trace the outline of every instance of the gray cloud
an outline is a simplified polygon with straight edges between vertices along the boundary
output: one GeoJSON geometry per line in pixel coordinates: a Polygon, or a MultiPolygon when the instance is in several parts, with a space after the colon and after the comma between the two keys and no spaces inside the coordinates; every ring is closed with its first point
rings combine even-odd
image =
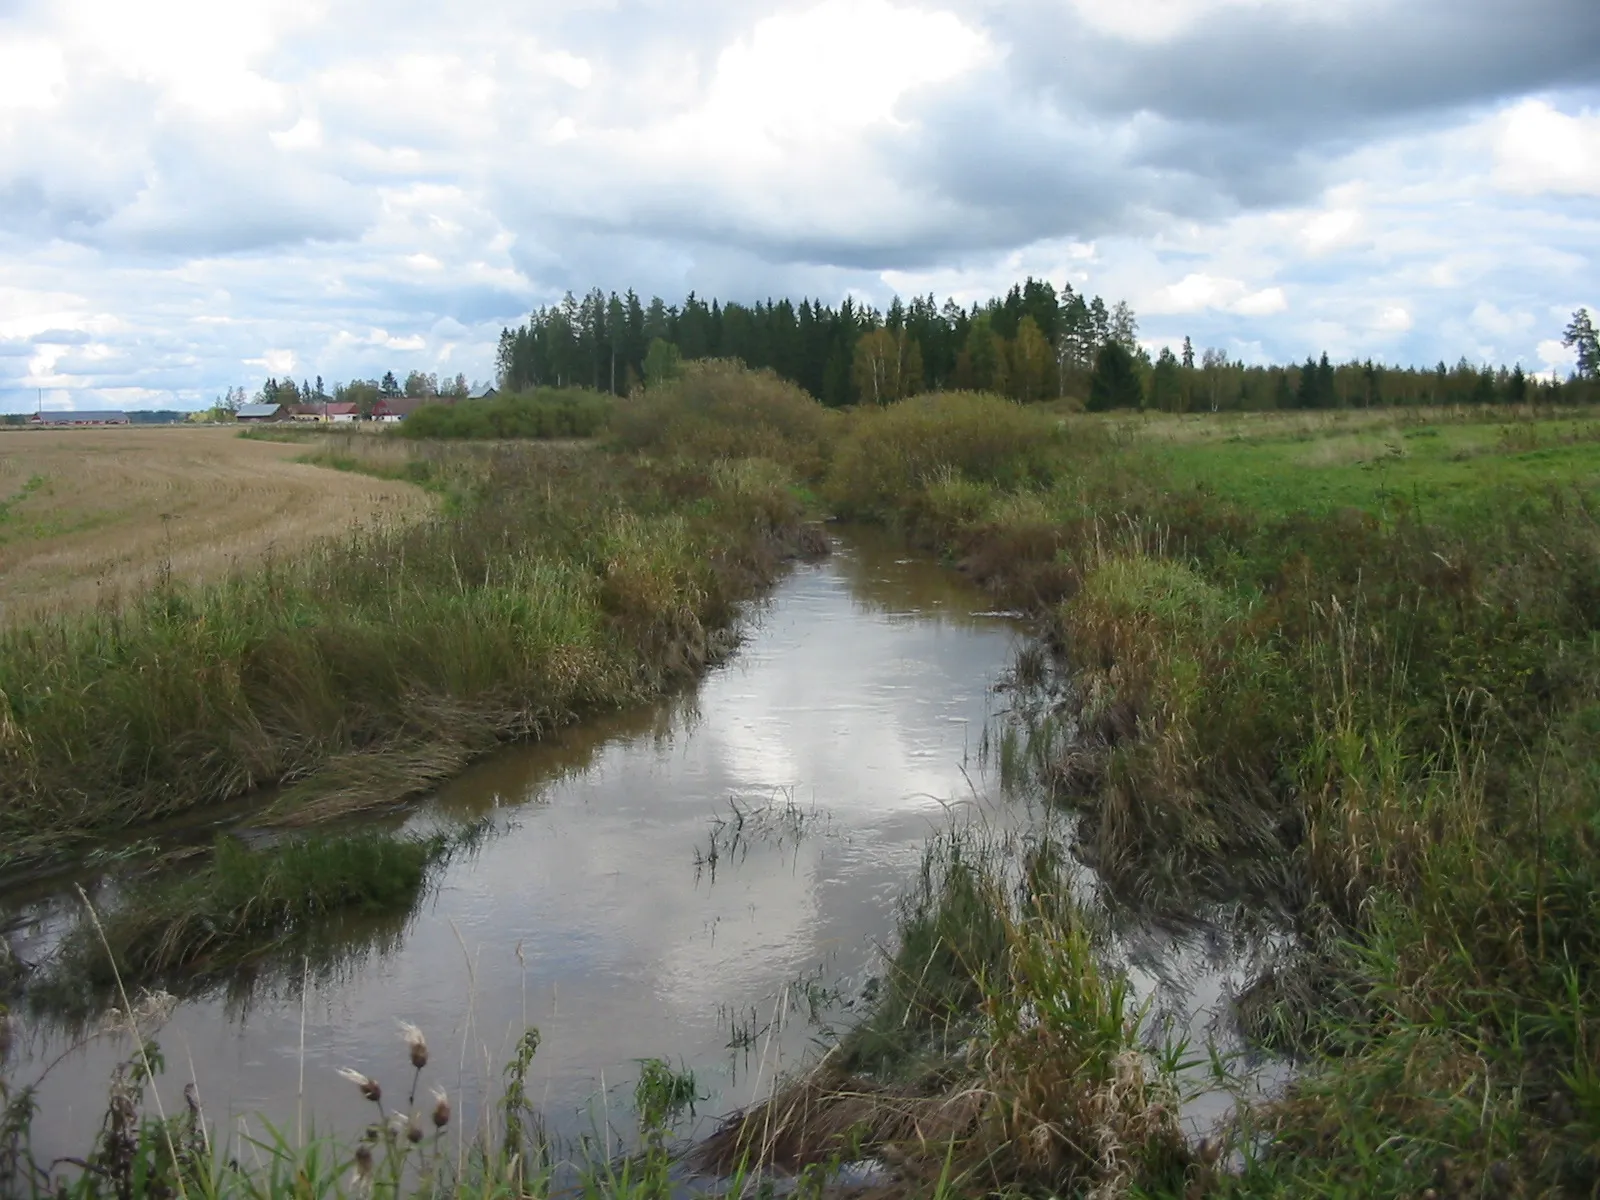
{"type": "MultiPolygon", "coordinates": [[[[0,38],[36,40],[30,61],[61,63],[32,93],[0,93],[0,390],[40,387],[89,396],[144,387],[197,403],[292,356],[294,376],[364,374],[409,367],[487,376],[497,329],[536,304],[591,287],[741,298],[853,292],[885,300],[893,288],[979,293],[1032,270],[1147,306],[1150,337],[1192,333],[1270,354],[1302,354],[1320,338],[1391,355],[1434,357],[1444,342],[1495,336],[1497,354],[1531,354],[1552,309],[1580,301],[1596,265],[1595,187],[1564,196],[1534,183],[1514,195],[1491,180],[1495,113],[1533,95],[1572,115],[1600,101],[1600,5],[1586,0],[1351,0],[1343,4],[1219,5],[1165,36],[1114,34],[1054,0],[947,0],[994,53],[901,93],[890,113],[851,124],[848,104],[874,80],[815,51],[731,99],[717,73],[755,45],[758,23],[776,13],[815,13],[820,0],[773,3],[553,0],[532,11],[491,0],[448,14],[424,0],[339,0],[306,20],[245,0],[214,46],[119,45],[65,3],[0,5],[0,38]],[[1219,281],[1187,290],[1233,298],[1186,309],[1170,292],[1188,274],[1219,281]],[[1323,208],[1353,223],[1348,237],[1315,225],[1323,208]],[[1501,317],[1471,317],[1485,295],[1501,317]],[[1277,287],[1282,301],[1239,304],[1277,287]]],[[[842,64],[851,39],[888,29],[872,52],[892,60],[905,11],[935,0],[898,0],[898,11],[863,3],[833,12],[842,64]]]]}

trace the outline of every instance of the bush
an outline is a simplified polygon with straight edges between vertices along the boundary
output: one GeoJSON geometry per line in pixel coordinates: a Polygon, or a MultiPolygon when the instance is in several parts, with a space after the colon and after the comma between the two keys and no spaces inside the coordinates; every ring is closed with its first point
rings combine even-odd
{"type": "Polygon", "coordinates": [[[490,439],[592,437],[602,430],[610,418],[614,401],[605,394],[581,388],[559,389],[544,388],[524,393],[498,395],[486,400],[467,400],[423,406],[400,424],[399,434],[412,439],[490,439]]]}
{"type": "Polygon", "coordinates": [[[1009,487],[1047,482],[1052,474],[1052,449],[1061,439],[1057,420],[990,393],[941,393],[917,397],[883,409],[862,410],[837,450],[828,481],[828,496],[843,513],[856,517],[881,518],[902,507],[929,485],[948,493],[952,479],[1009,487]]]}
{"type": "Polygon", "coordinates": [[[736,361],[704,361],[687,364],[678,378],[648,389],[618,410],[611,429],[622,448],[679,455],[703,461],[764,457],[810,478],[820,477],[827,460],[836,417],[798,386],[783,380],[770,370],[751,371],[736,361]]]}

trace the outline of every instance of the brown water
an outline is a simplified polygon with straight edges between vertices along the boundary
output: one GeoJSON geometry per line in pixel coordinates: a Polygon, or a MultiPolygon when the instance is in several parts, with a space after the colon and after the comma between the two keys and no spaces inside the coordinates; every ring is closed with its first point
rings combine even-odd
{"type": "MultiPolygon", "coordinates": [[[[256,1129],[264,1115],[283,1128],[356,1128],[371,1115],[335,1069],[351,1065],[377,1077],[394,1098],[410,1084],[397,1021],[419,1024],[434,1047],[427,1083],[443,1084],[470,1115],[528,1024],[543,1034],[528,1086],[557,1136],[626,1125],[640,1057],[661,1057],[694,1070],[702,1092],[701,1119],[751,1101],[820,1034],[810,1009],[828,993],[857,994],[893,926],[895,900],[916,868],[928,833],[945,822],[947,807],[989,798],[991,783],[975,762],[983,728],[998,703],[991,688],[1012,654],[1020,629],[951,571],[901,555],[887,543],[853,535],[827,562],[795,568],[751,614],[747,640],[735,657],[684,695],[489,758],[418,807],[407,821],[421,827],[489,813],[500,830],[477,854],[451,863],[434,897],[409,922],[348,927],[350,954],[336,969],[308,980],[245,980],[226,993],[180,1003],[158,1036],[168,1064],[161,1094],[170,1111],[192,1077],[211,1118],[256,1129]]],[[[41,1154],[82,1152],[104,1109],[106,1078],[128,1042],[106,1037],[69,1053],[45,1079],[34,1137],[41,1154]]],[[[12,1077],[25,1081],[72,1042],[67,1032],[37,1024],[25,1030],[12,1077]]],[[[62,896],[29,901],[20,938],[24,953],[40,952],[58,932],[69,903],[62,896]]],[[[819,1019],[848,1019],[841,1006],[822,1003],[819,1019]]]]}

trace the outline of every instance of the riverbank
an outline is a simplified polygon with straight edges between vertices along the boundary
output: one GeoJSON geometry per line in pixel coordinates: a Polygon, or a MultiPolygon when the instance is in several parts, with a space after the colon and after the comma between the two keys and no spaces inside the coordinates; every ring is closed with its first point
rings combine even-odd
{"type": "MultiPolygon", "coordinates": [[[[643,404],[617,431],[635,451],[699,461],[764,452],[785,465],[740,470],[809,483],[833,512],[892,526],[1036,617],[1048,650],[1019,659],[1016,686],[1031,695],[1003,765],[1014,786],[1074,820],[1073,836],[993,840],[962,830],[934,844],[906,899],[896,947],[860,1023],[819,1068],[730,1125],[703,1153],[726,1170],[772,1161],[797,1170],[878,1156],[901,1194],[1446,1195],[1589,1194],[1600,1178],[1600,999],[1595,994],[1600,895],[1594,826],[1600,674],[1600,539],[1595,523],[1593,438],[1537,420],[1399,422],[1399,433],[1260,431],[1240,441],[1163,443],[1091,418],[1062,420],[988,397],[938,397],[841,417],[785,395],[756,419],[738,401],[755,391],[729,376],[688,404],[643,404]],[[1233,1015],[1253,1044],[1294,1057],[1296,1082],[1272,1103],[1243,1105],[1217,1141],[1195,1143],[1176,1120],[1184,1073],[1208,1047],[1163,1040],[1129,1001],[1126,977],[1102,958],[1101,916],[1122,911],[1171,920],[1228,907],[1269,916],[1293,932],[1292,946],[1235,997],[1233,1015]],[[1094,868],[1097,894],[1075,891],[1075,856],[1094,868]]],[[[595,1184],[601,1194],[632,1194],[614,1178],[595,1184]]]]}
{"type": "Polygon", "coordinates": [[[58,859],[115,832],[275,788],[268,820],[304,825],[398,799],[454,773],[483,750],[647,697],[688,677],[723,651],[737,602],[763,587],[781,559],[817,545],[800,498],[780,468],[749,461],[703,466],[522,445],[478,452],[450,466],[457,500],[436,517],[399,527],[365,523],[355,512],[345,536],[216,584],[189,587],[167,579],[128,609],[56,617],[0,633],[0,875],[58,859]]]}
{"type": "MultiPolygon", "coordinates": [[[[1229,1139],[1240,1171],[1218,1173],[1203,1152],[1172,1152],[1171,1090],[1156,1053],[1140,1052],[1138,1077],[1114,1068],[1144,1041],[1114,978],[1098,978],[1078,949],[1086,922],[1037,855],[997,864],[957,853],[938,863],[901,932],[900,989],[889,989],[878,1014],[917,1013],[929,1040],[901,1050],[897,1092],[947,1116],[851,1148],[888,1152],[921,1187],[958,1172],[960,1192],[1102,1188],[1254,1195],[1588,1194],[1600,1178],[1600,1035],[1595,714],[1600,711],[1600,544],[1591,431],[1531,421],[1408,427],[1406,440],[1454,442],[1475,464],[1470,490],[1449,455],[1361,452],[1303,437],[1176,451],[1088,421],[1058,426],[999,403],[952,396],[860,415],[836,452],[827,496],[839,510],[892,523],[1040,618],[1071,684],[1031,726],[1017,752],[1038,793],[1078,818],[1074,852],[1093,867],[1113,907],[1180,917],[1212,904],[1276,913],[1296,932],[1295,949],[1237,997],[1237,1017],[1253,1040],[1295,1056],[1299,1076],[1282,1100],[1244,1109],[1229,1139]],[[1439,488],[1429,504],[1407,503],[1406,470],[1439,488]],[[1300,502],[1324,469],[1338,499],[1300,502]],[[1059,1062],[1090,1064],[1063,1080],[1059,1062]]],[[[839,1154],[839,1126],[820,1116],[818,1139],[791,1120],[785,1136],[814,1155],[839,1154]]],[[[827,1115],[862,1086],[846,1075],[789,1108],[827,1115]]]]}

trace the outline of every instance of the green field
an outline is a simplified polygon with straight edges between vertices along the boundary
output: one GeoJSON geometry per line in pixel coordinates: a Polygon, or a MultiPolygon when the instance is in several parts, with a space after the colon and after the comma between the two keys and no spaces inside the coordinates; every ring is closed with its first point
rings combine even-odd
{"type": "Polygon", "coordinates": [[[1486,506],[1518,508],[1549,503],[1552,491],[1589,494],[1600,488],[1600,421],[1588,416],[1560,419],[1404,421],[1385,413],[1386,420],[1354,429],[1332,423],[1308,430],[1303,419],[1257,420],[1230,429],[1220,420],[1212,438],[1182,441],[1163,436],[1159,425],[1133,435],[1152,450],[1178,484],[1197,488],[1264,513],[1326,512],[1351,506],[1389,517],[1405,511],[1422,520],[1450,520],[1482,514],[1486,506]]]}

